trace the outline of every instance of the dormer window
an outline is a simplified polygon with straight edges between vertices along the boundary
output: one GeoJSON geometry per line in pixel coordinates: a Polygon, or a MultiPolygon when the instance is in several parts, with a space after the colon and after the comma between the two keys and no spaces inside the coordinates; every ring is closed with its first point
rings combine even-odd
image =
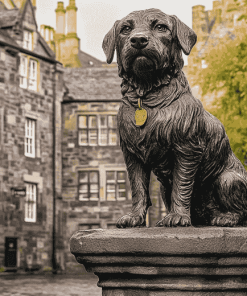
{"type": "Polygon", "coordinates": [[[23,46],[25,49],[32,50],[32,33],[29,31],[24,30],[24,35],[23,46]]]}

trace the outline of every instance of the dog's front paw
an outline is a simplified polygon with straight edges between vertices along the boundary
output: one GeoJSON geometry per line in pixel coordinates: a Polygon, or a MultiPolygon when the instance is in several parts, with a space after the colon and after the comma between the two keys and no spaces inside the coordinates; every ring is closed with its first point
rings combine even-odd
{"type": "Polygon", "coordinates": [[[191,221],[190,217],[186,215],[182,215],[175,213],[169,213],[168,215],[163,218],[163,219],[156,223],[156,227],[171,227],[182,226],[184,227],[191,226],[191,221]]]}
{"type": "Polygon", "coordinates": [[[230,212],[226,213],[221,213],[213,218],[211,221],[211,225],[214,226],[232,227],[238,225],[240,221],[240,215],[236,213],[233,213],[230,212]]]}
{"type": "Polygon", "coordinates": [[[117,224],[116,223],[117,228],[137,227],[142,227],[146,226],[146,222],[144,217],[140,216],[136,216],[130,213],[126,215],[125,215],[118,219],[117,224]]]}

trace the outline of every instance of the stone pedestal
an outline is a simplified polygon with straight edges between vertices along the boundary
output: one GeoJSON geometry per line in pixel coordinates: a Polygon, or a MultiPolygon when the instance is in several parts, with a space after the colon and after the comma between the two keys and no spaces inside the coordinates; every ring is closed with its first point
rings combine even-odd
{"type": "Polygon", "coordinates": [[[101,229],[78,231],[71,237],[70,244],[71,251],[79,263],[84,264],[87,271],[95,273],[99,278],[98,286],[102,288],[102,295],[107,296],[174,296],[203,295],[208,296],[229,295],[247,295],[247,228],[225,228],[207,227],[197,228],[190,227],[186,228],[145,228],[123,229],[101,229]]]}

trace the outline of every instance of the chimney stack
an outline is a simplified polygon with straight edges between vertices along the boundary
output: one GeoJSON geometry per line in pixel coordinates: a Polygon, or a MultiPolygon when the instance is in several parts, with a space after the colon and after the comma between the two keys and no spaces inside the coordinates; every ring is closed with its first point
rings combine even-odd
{"type": "Polygon", "coordinates": [[[67,34],[70,34],[77,35],[77,7],[75,5],[75,0],[70,0],[69,3],[70,4],[66,7],[67,21],[67,34]]]}
{"type": "Polygon", "coordinates": [[[64,8],[64,3],[62,2],[58,2],[57,9],[55,10],[56,14],[56,34],[60,34],[64,35],[65,33],[65,12],[66,12],[64,8]]]}

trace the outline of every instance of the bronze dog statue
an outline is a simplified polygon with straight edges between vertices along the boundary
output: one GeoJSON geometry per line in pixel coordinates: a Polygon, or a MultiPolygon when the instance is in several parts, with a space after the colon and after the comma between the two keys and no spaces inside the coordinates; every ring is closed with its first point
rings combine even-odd
{"type": "Polygon", "coordinates": [[[108,63],[111,63],[116,49],[119,75],[123,80],[121,86],[122,102],[118,115],[118,124],[121,146],[126,164],[132,192],[132,212],[117,220],[117,228],[145,226],[147,209],[151,204],[149,193],[150,174],[152,170],[161,183],[162,197],[168,213],[162,220],[158,222],[156,226],[179,226],[200,225],[231,226],[242,224],[247,217],[247,174],[243,166],[231,150],[228,138],[221,122],[205,110],[199,100],[193,97],[187,80],[182,70],[183,66],[182,51],[188,56],[196,41],[196,34],[176,17],[168,15],[157,9],[150,9],[131,13],[120,21],[116,21],[113,27],[104,38],[103,47],[108,63]]]}

